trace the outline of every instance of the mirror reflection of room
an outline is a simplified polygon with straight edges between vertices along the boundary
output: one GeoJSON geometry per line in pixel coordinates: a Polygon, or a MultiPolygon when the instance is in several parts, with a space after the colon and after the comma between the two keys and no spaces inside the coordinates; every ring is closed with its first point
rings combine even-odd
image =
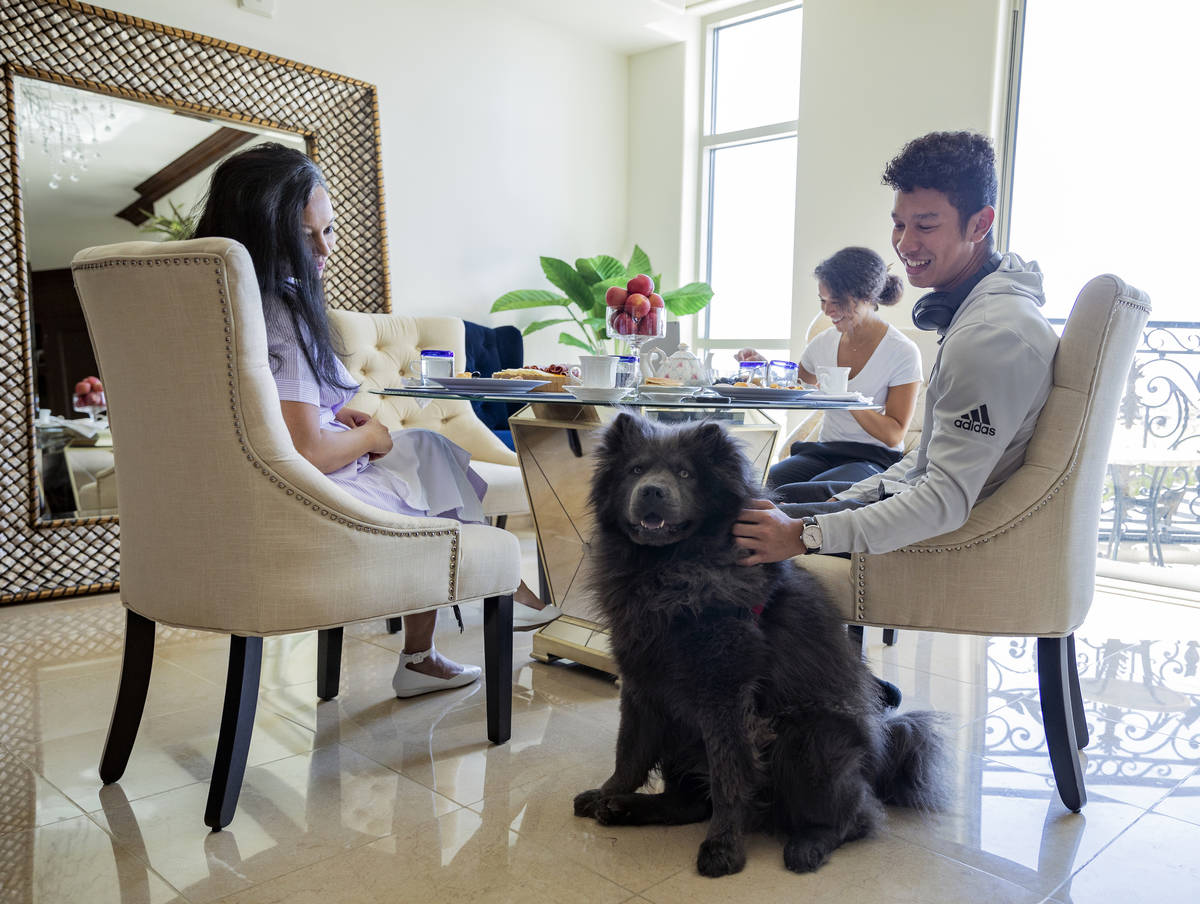
{"type": "Polygon", "coordinates": [[[15,78],[19,162],[32,330],[38,511],[43,520],[107,516],[117,514],[115,472],[104,390],[70,272],[71,258],[83,247],[126,241],[164,241],[183,237],[202,198],[211,171],[224,157],[253,142],[269,139],[306,151],[303,136],[219,121],[35,79],[15,78]]]}

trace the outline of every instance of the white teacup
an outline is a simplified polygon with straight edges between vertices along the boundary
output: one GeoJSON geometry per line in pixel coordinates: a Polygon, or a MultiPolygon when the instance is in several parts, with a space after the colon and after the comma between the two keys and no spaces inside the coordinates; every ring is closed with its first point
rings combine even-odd
{"type": "Polygon", "coordinates": [[[579,357],[579,378],[583,387],[604,388],[614,388],[616,381],[617,358],[612,356],[588,355],[579,357]]]}
{"type": "Polygon", "coordinates": [[[847,393],[848,389],[848,381],[851,368],[843,366],[818,366],[816,375],[819,389],[823,392],[835,394],[847,393]]]}

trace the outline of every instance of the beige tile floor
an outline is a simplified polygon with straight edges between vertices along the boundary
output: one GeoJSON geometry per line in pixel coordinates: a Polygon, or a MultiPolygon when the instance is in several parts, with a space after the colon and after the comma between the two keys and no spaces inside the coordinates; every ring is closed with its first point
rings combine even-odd
{"type": "MultiPolygon", "coordinates": [[[[225,832],[209,833],[201,819],[220,711],[227,641],[211,635],[160,628],[151,691],[137,744],[123,781],[104,789],[96,773],[119,671],[123,620],[115,595],[0,608],[0,902],[30,902],[453,902],[845,902],[1195,902],[1200,890],[1200,599],[1108,582],[1077,639],[1091,743],[1086,752],[1089,801],[1081,815],[1067,813],[1052,790],[1037,701],[1033,642],[902,632],[897,646],[884,648],[878,631],[867,632],[871,665],[905,690],[905,707],[933,707],[945,712],[953,753],[952,806],[936,816],[893,810],[878,837],[845,846],[817,874],[797,876],[783,869],[780,844],[766,836],[751,839],[745,872],[715,881],[697,876],[693,860],[704,826],[609,829],[571,815],[572,796],[608,776],[617,724],[618,686],[601,674],[563,662],[548,667],[529,660],[530,634],[515,635],[513,740],[495,748],[485,741],[483,694],[478,686],[402,702],[388,694],[400,637],[387,635],[382,622],[352,626],[346,636],[340,697],[316,704],[314,635],[268,638],[254,738],[237,816],[225,832]]],[[[437,643],[454,657],[480,660],[481,611],[467,606],[465,634],[443,617],[437,643]]]]}

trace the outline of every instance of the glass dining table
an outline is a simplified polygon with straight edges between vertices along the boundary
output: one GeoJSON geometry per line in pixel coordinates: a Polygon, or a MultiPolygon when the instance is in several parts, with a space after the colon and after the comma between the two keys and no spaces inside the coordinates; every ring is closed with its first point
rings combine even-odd
{"type": "Polygon", "coordinates": [[[528,497],[537,541],[540,598],[558,606],[564,615],[539,629],[533,637],[533,658],[547,663],[564,658],[616,675],[605,630],[599,623],[589,589],[589,547],[593,524],[588,505],[593,453],[606,427],[624,410],[661,423],[680,423],[698,420],[716,420],[740,440],[757,473],[764,479],[782,429],[782,418],[770,415],[796,410],[845,409],[878,409],[868,400],[846,397],[830,398],[806,391],[727,392],[741,397],[731,399],[708,389],[680,398],[680,390],[632,392],[617,400],[600,400],[590,393],[588,402],[567,392],[452,391],[433,386],[411,386],[373,391],[378,394],[429,399],[455,399],[517,403],[523,406],[508,419],[528,497]]]}

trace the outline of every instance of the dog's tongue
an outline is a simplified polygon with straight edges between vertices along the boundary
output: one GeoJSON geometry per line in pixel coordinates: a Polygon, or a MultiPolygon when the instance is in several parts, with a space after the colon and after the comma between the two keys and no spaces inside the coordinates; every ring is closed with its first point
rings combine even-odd
{"type": "Polygon", "coordinates": [[[645,529],[657,529],[665,525],[665,520],[658,516],[652,515],[641,519],[640,526],[645,529]]]}

